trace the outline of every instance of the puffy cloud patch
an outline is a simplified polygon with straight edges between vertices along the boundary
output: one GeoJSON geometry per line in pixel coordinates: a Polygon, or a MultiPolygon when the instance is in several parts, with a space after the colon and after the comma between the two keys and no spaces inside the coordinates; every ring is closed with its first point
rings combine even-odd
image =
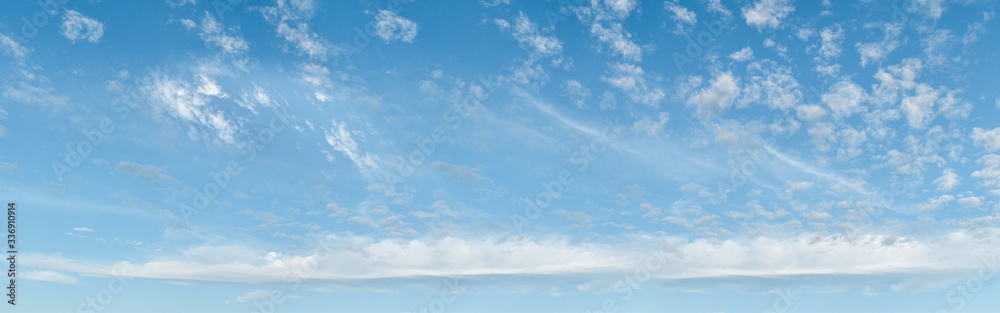
{"type": "Polygon", "coordinates": [[[635,122],[631,128],[632,132],[641,133],[651,137],[655,137],[661,133],[665,125],[669,120],[669,114],[665,112],[661,112],[656,116],[645,116],[640,120],[635,122]]]}
{"type": "Polygon", "coordinates": [[[418,27],[416,23],[387,10],[380,10],[376,18],[376,35],[383,39],[386,43],[393,41],[399,41],[411,43],[416,36],[418,31],[418,27]]]}
{"type": "Polygon", "coordinates": [[[632,64],[622,63],[611,64],[610,76],[603,77],[604,80],[626,93],[632,101],[645,104],[655,108],[659,106],[659,102],[663,99],[665,95],[664,91],[658,88],[648,87],[645,77],[645,73],[641,67],[632,64]]]}
{"type": "Polygon", "coordinates": [[[775,28],[779,27],[781,20],[790,15],[795,9],[792,5],[792,0],[758,0],[751,5],[742,8],[742,15],[746,20],[747,25],[755,27],[759,29],[770,28],[775,28]]]}
{"type": "Polygon", "coordinates": [[[104,24],[92,18],[86,16],[74,10],[69,10],[63,15],[62,34],[75,44],[78,41],[88,41],[96,44],[104,34],[104,24]]]}
{"type": "Polygon", "coordinates": [[[740,92],[737,79],[729,72],[723,72],[714,77],[707,87],[700,90],[688,99],[687,103],[695,107],[696,112],[698,116],[705,119],[709,119],[728,110],[740,92]]]}
{"type": "Polygon", "coordinates": [[[753,54],[753,50],[749,47],[744,47],[744,48],[729,55],[729,58],[735,61],[741,62],[748,61],[754,58],[753,54]]]}
{"type": "Polygon", "coordinates": [[[983,148],[989,152],[994,152],[1000,149],[1000,127],[990,130],[986,130],[977,127],[973,129],[972,138],[975,145],[983,148]]]}
{"type": "Polygon", "coordinates": [[[949,191],[960,184],[960,180],[959,175],[955,174],[954,170],[949,168],[944,170],[942,176],[934,180],[933,183],[938,186],[937,191],[949,191]]]}

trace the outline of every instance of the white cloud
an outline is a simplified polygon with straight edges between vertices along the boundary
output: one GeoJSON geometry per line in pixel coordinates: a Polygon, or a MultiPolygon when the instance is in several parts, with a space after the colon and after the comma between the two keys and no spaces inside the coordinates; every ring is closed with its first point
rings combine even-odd
{"type": "Polygon", "coordinates": [[[599,100],[599,108],[602,110],[612,110],[616,108],[617,100],[614,94],[610,91],[605,91],[601,96],[599,100]]]}
{"type": "Polygon", "coordinates": [[[772,38],[766,38],[763,43],[764,47],[772,48],[777,54],[783,58],[786,58],[788,49],[787,47],[777,42],[772,38]]]}
{"type": "Polygon", "coordinates": [[[832,216],[831,214],[824,212],[814,212],[816,211],[812,212],[808,215],[808,219],[811,221],[822,221],[831,218],[832,216]]]}
{"type": "MultiPolygon", "coordinates": [[[[252,89],[248,88],[240,91],[240,98],[233,101],[247,109],[256,116],[257,114],[257,107],[261,107],[274,109],[276,104],[268,93],[264,89],[254,83],[252,89]]],[[[221,98],[227,98],[228,96],[216,83],[207,77],[202,80],[202,85],[198,87],[198,92],[202,94],[209,95],[221,98]]]]}
{"type": "Polygon", "coordinates": [[[820,32],[821,46],[819,53],[822,57],[829,59],[838,57],[841,52],[840,44],[843,42],[844,36],[843,28],[839,24],[835,24],[825,28],[820,32]]]}
{"type": "Polygon", "coordinates": [[[33,72],[22,69],[15,70],[21,76],[11,75],[11,83],[3,87],[3,91],[0,95],[6,100],[22,104],[50,108],[59,111],[69,108],[69,98],[58,93],[52,86],[52,81],[46,77],[33,72]]]}
{"type": "Polygon", "coordinates": [[[955,200],[955,197],[948,195],[942,195],[937,198],[930,198],[928,203],[921,206],[921,211],[932,211],[937,209],[941,206],[955,200]]]}
{"type": "Polygon", "coordinates": [[[861,58],[862,67],[866,67],[868,63],[881,61],[886,56],[900,46],[900,42],[898,38],[902,31],[902,24],[887,23],[883,25],[884,38],[881,42],[861,43],[857,43],[856,46],[861,58]]]}
{"type": "Polygon", "coordinates": [[[55,271],[49,271],[27,270],[18,276],[28,280],[49,282],[65,284],[77,284],[77,278],[73,276],[69,276],[55,271]]]}
{"type": "Polygon", "coordinates": [[[808,41],[811,37],[815,35],[816,33],[815,29],[804,27],[806,28],[801,28],[796,31],[796,37],[802,41],[808,41]]]}
{"type": "Polygon", "coordinates": [[[94,230],[89,228],[83,227],[72,228],[73,231],[86,232],[93,232],[94,230]]]}
{"type": "Polygon", "coordinates": [[[956,94],[961,90],[949,90],[946,86],[941,86],[940,89],[943,94],[937,101],[938,107],[938,113],[949,119],[967,119],[971,113],[972,109],[972,104],[966,101],[962,101],[956,94]]]}
{"type": "Polygon", "coordinates": [[[28,54],[28,50],[24,47],[11,38],[3,34],[0,34],[0,48],[2,48],[4,53],[5,54],[14,58],[15,59],[22,59],[28,54]]]}
{"type": "MultiPolygon", "coordinates": [[[[248,51],[249,47],[247,42],[238,33],[238,28],[233,28],[227,31],[222,24],[217,21],[210,12],[206,12],[205,16],[202,20],[199,36],[209,47],[213,46],[221,49],[223,53],[232,54],[242,54],[248,51]]],[[[182,21],[187,28],[187,23],[182,21]]]]}
{"type": "Polygon", "coordinates": [[[522,47],[530,47],[533,57],[544,56],[552,56],[560,53],[562,49],[562,43],[554,36],[545,36],[540,34],[537,25],[530,21],[525,13],[520,12],[513,26],[514,33],[513,35],[522,47]]]}
{"type": "Polygon", "coordinates": [[[641,61],[642,57],[642,53],[640,47],[631,40],[631,34],[624,30],[621,23],[610,23],[607,28],[599,23],[596,23],[591,26],[591,33],[613,51],[613,53],[631,61],[641,61]]]}
{"type": "Polygon", "coordinates": [[[192,20],[188,19],[180,19],[176,20],[172,20],[178,22],[182,25],[188,30],[193,30],[197,28],[197,23],[192,20]]]}
{"type": "Polygon", "coordinates": [[[866,95],[862,88],[848,79],[846,79],[833,84],[827,93],[822,96],[822,100],[831,110],[834,116],[839,117],[848,117],[856,113],[865,111],[861,104],[862,101],[866,95]]]}
{"type": "Polygon", "coordinates": [[[951,31],[946,29],[939,29],[928,32],[925,37],[920,40],[924,46],[924,50],[928,64],[935,65],[943,65],[948,59],[947,53],[950,48],[955,45],[954,38],[951,34],[951,31]]]}
{"type": "Polygon", "coordinates": [[[515,83],[522,86],[536,86],[544,84],[549,79],[548,74],[540,63],[538,64],[531,60],[525,60],[511,67],[512,75],[508,78],[515,83]]]}
{"type": "Polygon", "coordinates": [[[173,178],[165,174],[164,175],[165,169],[152,165],[144,165],[126,161],[122,161],[117,164],[118,168],[135,177],[145,181],[168,180],[173,180],[173,178]]]}
{"type": "Polygon", "coordinates": [[[637,10],[638,4],[637,0],[591,0],[588,5],[568,6],[574,12],[578,20],[590,30],[591,36],[596,37],[602,43],[601,50],[610,50],[609,53],[620,56],[628,61],[641,61],[642,55],[642,49],[631,40],[632,35],[623,29],[621,20],[626,19],[632,12],[637,10]]]}
{"type": "Polygon", "coordinates": [[[335,217],[344,216],[348,214],[349,213],[347,208],[341,207],[338,204],[334,203],[328,203],[326,206],[327,211],[333,211],[327,216],[330,217],[335,217]]]}
{"type": "Polygon", "coordinates": [[[490,180],[478,173],[482,170],[475,167],[464,165],[460,165],[437,161],[431,164],[433,167],[441,171],[448,176],[459,181],[477,181],[490,180]]]}
{"type": "Polygon", "coordinates": [[[828,76],[835,77],[839,73],[841,66],[840,64],[827,65],[826,62],[821,62],[815,66],[814,70],[821,74],[828,76]]]}
{"type": "Polygon", "coordinates": [[[183,81],[164,76],[154,76],[151,81],[149,86],[152,91],[152,95],[154,98],[158,97],[164,105],[163,108],[167,110],[171,115],[190,121],[194,121],[198,119],[203,119],[203,114],[198,109],[206,103],[205,99],[195,94],[189,84],[183,81]]]}
{"type": "Polygon", "coordinates": [[[797,191],[800,191],[809,189],[813,187],[815,183],[806,181],[801,181],[803,182],[796,182],[787,184],[788,186],[785,191],[786,194],[791,194],[797,191]]]}
{"type": "Polygon", "coordinates": [[[327,67],[314,63],[304,63],[299,65],[300,73],[303,80],[315,86],[320,86],[331,87],[333,82],[330,78],[331,71],[327,67]]]}
{"type": "Polygon", "coordinates": [[[916,79],[919,75],[923,67],[922,62],[918,59],[912,58],[908,58],[901,61],[900,64],[889,66],[888,69],[879,69],[874,76],[878,82],[871,94],[870,101],[879,106],[890,105],[896,105],[901,93],[915,88],[917,85],[916,79]]]}
{"type": "Polygon", "coordinates": [[[68,10],[64,15],[63,19],[62,30],[63,35],[74,43],[80,40],[88,41],[93,43],[97,43],[104,33],[104,25],[100,22],[92,18],[85,16],[78,12],[73,10],[68,10]]]}
{"type": "Polygon", "coordinates": [[[505,20],[501,19],[492,19],[491,21],[495,24],[502,30],[506,30],[510,28],[511,26],[509,22],[505,20]]]}
{"type": "Polygon", "coordinates": [[[198,87],[197,92],[205,95],[218,97],[221,98],[225,98],[227,97],[226,93],[222,89],[222,87],[218,85],[215,81],[206,75],[200,74],[199,76],[201,80],[202,84],[198,87]]]}
{"type": "Polygon", "coordinates": [[[1000,127],[989,130],[985,130],[977,127],[973,129],[972,138],[976,146],[983,147],[986,151],[990,152],[994,152],[1000,149],[1000,127]]]}
{"type": "Polygon", "coordinates": [[[631,128],[632,131],[638,133],[643,133],[648,136],[653,137],[658,136],[662,131],[665,125],[669,120],[669,114],[666,112],[660,112],[656,117],[652,116],[645,116],[641,119],[635,122],[631,128]]]}
{"type": "Polygon", "coordinates": [[[834,127],[829,123],[823,122],[815,123],[809,128],[807,132],[813,138],[813,142],[817,149],[821,151],[825,151],[829,149],[828,142],[833,139],[833,137],[836,133],[834,127]]]}
{"type": "Polygon", "coordinates": [[[417,34],[418,30],[417,24],[410,20],[399,16],[392,12],[387,10],[380,10],[376,18],[376,34],[386,42],[397,41],[395,40],[411,43],[417,34]]]}
{"type": "MultiPolygon", "coordinates": [[[[268,300],[272,300],[273,296],[271,292],[266,290],[260,289],[258,290],[252,291],[245,294],[237,297],[237,302],[251,302],[268,300]]],[[[276,295],[280,297],[284,297],[284,295],[276,295]]]]}
{"type": "Polygon", "coordinates": [[[155,113],[172,117],[188,123],[201,126],[214,131],[216,137],[229,144],[237,144],[236,139],[237,126],[231,122],[219,111],[211,109],[209,105],[210,101],[199,89],[206,91],[204,85],[194,86],[186,81],[159,73],[153,73],[147,79],[145,88],[150,90],[151,105],[155,113]]]}
{"type": "Polygon", "coordinates": [[[176,7],[183,6],[188,4],[192,4],[192,5],[196,4],[196,0],[166,0],[166,3],[172,7],[176,7]]]}
{"type": "Polygon", "coordinates": [[[972,173],[971,177],[976,178],[980,180],[979,184],[984,187],[991,189],[990,193],[994,195],[1000,195],[1000,155],[992,154],[981,157],[976,163],[983,166],[983,169],[972,173]]]}
{"type": "Polygon", "coordinates": [[[841,139],[842,146],[837,150],[837,160],[842,161],[856,157],[862,154],[860,146],[869,140],[866,131],[861,131],[851,128],[842,128],[838,134],[841,139]]]}
{"type": "Polygon", "coordinates": [[[737,79],[730,72],[725,72],[716,75],[712,80],[707,87],[703,88],[687,100],[688,104],[695,106],[698,116],[702,118],[709,119],[728,110],[728,109],[739,94],[740,90],[737,79]]]}
{"type": "Polygon", "coordinates": [[[944,0],[911,0],[908,9],[912,12],[920,13],[928,17],[936,19],[940,17],[945,9],[943,5],[944,0]]]}
{"type": "Polygon", "coordinates": [[[626,17],[634,10],[639,6],[637,0],[604,0],[603,3],[613,12],[617,15],[621,17],[626,17]]]}
{"type": "Polygon", "coordinates": [[[949,168],[945,169],[941,177],[934,180],[933,183],[938,186],[937,191],[949,191],[960,184],[960,179],[958,175],[954,173],[954,169],[949,168]]]}
{"type": "Polygon", "coordinates": [[[792,0],[757,0],[753,5],[742,8],[742,16],[746,19],[747,25],[755,27],[759,29],[768,28],[778,28],[782,20],[796,10],[791,4],[792,0]]]}
{"type": "Polygon", "coordinates": [[[327,43],[321,39],[317,34],[309,30],[307,24],[303,23],[297,24],[297,27],[292,27],[287,24],[283,23],[278,25],[277,31],[279,35],[283,36],[285,40],[293,44],[299,52],[307,55],[312,58],[323,59],[330,49],[327,43]]]}
{"type": "Polygon", "coordinates": [[[828,114],[827,110],[820,106],[816,105],[801,105],[796,107],[795,108],[796,115],[799,119],[806,120],[812,122],[818,122],[828,114]]]}
{"type": "Polygon", "coordinates": [[[732,13],[722,5],[721,0],[707,0],[707,10],[710,12],[714,12],[718,13],[724,17],[727,18],[732,17],[732,13]]]}
{"type": "Polygon", "coordinates": [[[270,212],[262,211],[255,211],[247,209],[239,212],[240,213],[248,216],[255,220],[265,223],[265,225],[272,225],[285,219],[276,215],[270,212]]]}
{"type": "Polygon", "coordinates": [[[697,20],[695,13],[680,5],[675,2],[667,1],[664,3],[665,9],[672,13],[671,18],[677,23],[674,33],[680,34],[685,33],[690,30],[690,27],[696,24],[697,20]]]}
{"type": "Polygon", "coordinates": [[[738,102],[739,106],[745,106],[751,104],[761,104],[774,109],[787,110],[801,103],[802,93],[798,81],[792,76],[790,68],[780,66],[769,60],[763,60],[751,63],[748,67],[748,72],[754,74],[746,82],[742,92],[742,96],[738,102]]]}
{"type": "Polygon", "coordinates": [[[307,21],[315,15],[316,9],[316,3],[311,0],[298,0],[289,2],[288,0],[277,0],[275,6],[259,8],[266,21],[276,26],[277,35],[293,45],[298,53],[307,55],[313,59],[323,60],[332,51],[336,51],[329,43],[319,37],[315,32],[311,31],[307,21]]]}
{"type": "Polygon", "coordinates": [[[508,5],[510,4],[510,0],[480,0],[480,3],[485,7],[489,7],[501,5],[508,5]]]}
{"type": "MultiPolygon", "coordinates": [[[[873,233],[854,236],[820,233],[807,233],[788,238],[762,235],[721,240],[643,235],[632,236],[635,245],[618,245],[573,241],[562,237],[505,239],[495,238],[457,238],[379,239],[348,234],[323,236],[322,241],[324,247],[296,254],[274,253],[235,246],[200,246],[183,251],[181,255],[140,263],[117,261],[106,265],[80,262],[56,256],[36,255],[25,256],[25,263],[38,268],[92,275],[115,273],[128,277],[190,282],[214,282],[255,285],[281,282],[285,273],[294,272],[305,282],[348,286],[360,279],[382,281],[390,287],[399,283],[398,279],[432,278],[427,281],[438,281],[438,277],[479,277],[490,275],[500,280],[529,278],[561,280],[571,276],[610,286],[623,275],[649,264],[660,264],[650,277],[654,282],[700,278],[718,278],[749,277],[734,282],[744,283],[763,277],[799,277],[806,275],[825,282],[836,281],[840,277],[861,275],[916,284],[941,284],[935,279],[949,279],[957,273],[973,274],[981,268],[983,258],[996,262],[991,245],[966,231],[958,230],[935,238],[903,237],[873,233]],[[653,247],[651,251],[636,247],[653,247]]],[[[256,291],[244,295],[246,300],[264,295],[256,291]]],[[[814,214],[814,221],[829,218],[822,214],[814,214]]],[[[855,286],[862,289],[871,283],[866,279],[864,284],[855,286]]],[[[997,228],[980,229],[995,234],[997,228]]],[[[781,212],[762,212],[773,216],[781,212]]]]}
{"type": "Polygon", "coordinates": [[[980,16],[982,16],[982,20],[968,24],[966,32],[962,39],[963,45],[968,46],[978,41],[981,35],[987,34],[987,29],[984,25],[995,16],[995,12],[990,11],[988,12],[980,12],[980,16]]]}
{"type": "Polygon", "coordinates": [[[983,204],[983,202],[981,197],[965,197],[967,198],[962,198],[958,200],[958,203],[966,207],[977,207],[983,204]]]}
{"type": "Polygon", "coordinates": [[[603,79],[612,85],[620,89],[628,95],[632,101],[645,104],[655,108],[659,106],[659,102],[664,98],[665,94],[660,88],[652,88],[648,86],[644,77],[645,74],[641,67],[635,65],[623,63],[618,63],[611,66],[612,71],[610,76],[603,77],[603,79]]]}
{"type": "Polygon", "coordinates": [[[925,127],[934,119],[935,115],[933,107],[939,96],[939,91],[925,84],[920,84],[916,87],[914,95],[904,97],[901,103],[901,109],[908,121],[911,128],[917,129],[921,129],[925,127]]]}
{"type": "Polygon", "coordinates": [[[325,130],[325,137],[328,144],[348,157],[366,177],[371,178],[380,167],[373,156],[369,154],[361,152],[357,143],[353,138],[350,131],[346,127],[346,123],[333,121],[333,127],[325,130]]]}
{"type": "Polygon", "coordinates": [[[573,80],[572,79],[566,81],[563,86],[562,95],[568,97],[575,103],[578,108],[584,108],[584,102],[591,94],[589,89],[581,84],[579,81],[573,80]]]}
{"type": "Polygon", "coordinates": [[[753,50],[749,47],[744,47],[744,48],[729,55],[730,59],[740,62],[748,61],[754,58],[753,54],[753,50]]]}

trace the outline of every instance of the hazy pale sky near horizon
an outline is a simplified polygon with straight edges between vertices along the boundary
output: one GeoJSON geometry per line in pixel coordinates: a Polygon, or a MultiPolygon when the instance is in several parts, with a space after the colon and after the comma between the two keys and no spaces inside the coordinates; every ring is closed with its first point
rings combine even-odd
{"type": "Polygon", "coordinates": [[[0,19],[0,195],[18,206],[18,305],[11,312],[811,312],[985,312],[1000,309],[1000,91],[1000,63],[996,0],[819,1],[769,0],[562,0],[558,1],[302,0],[157,0],[153,1],[43,0],[4,3],[0,19]]]}

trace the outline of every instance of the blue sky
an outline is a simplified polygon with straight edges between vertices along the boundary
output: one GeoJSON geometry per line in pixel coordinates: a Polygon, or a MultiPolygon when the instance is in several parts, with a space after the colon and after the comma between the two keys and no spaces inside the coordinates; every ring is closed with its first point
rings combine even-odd
{"type": "Polygon", "coordinates": [[[99,1],[47,0],[3,4],[0,16],[0,195],[19,203],[19,310],[27,312],[515,312],[986,312],[1000,307],[1000,237],[1000,108],[996,1],[968,0],[834,1],[748,0],[374,1],[236,0],[99,1]]]}

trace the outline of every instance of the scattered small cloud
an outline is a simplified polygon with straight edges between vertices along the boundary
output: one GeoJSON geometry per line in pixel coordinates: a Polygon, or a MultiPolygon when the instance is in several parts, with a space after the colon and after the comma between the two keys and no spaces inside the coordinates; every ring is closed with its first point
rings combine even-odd
{"type": "Polygon", "coordinates": [[[76,277],[63,274],[59,272],[46,270],[27,270],[22,273],[19,273],[18,277],[22,277],[27,280],[47,282],[63,284],[77,284],[78,282],[76,277]]]}
{"type": "Polygon", "coordinates": [[[408,19],[401,17],[390,11],[384,10],[380,10],[376,18],[376,34],[387,43],[394,41],[399,41],[411,43],[416,36],[418,31],[418,27],[416,23],[408,19]]]}
{"type": "Polygon", "coordinates": [[[74,10],[68,10],[63,17],[62,32],[64,36],[74,43],[78,41],[88,41],[96,44],[104,34],[104,24],[92,18],[86,16],[74,10]]]}
{"type": "Polygon", "coordinates": [[[145,165],[126,161],[122,161],[117,164],[118,168],[135,177],[146,181],[169,180],[175,180],[164,173],[166,170],[160,167],[152,165],[145,165]]]}

